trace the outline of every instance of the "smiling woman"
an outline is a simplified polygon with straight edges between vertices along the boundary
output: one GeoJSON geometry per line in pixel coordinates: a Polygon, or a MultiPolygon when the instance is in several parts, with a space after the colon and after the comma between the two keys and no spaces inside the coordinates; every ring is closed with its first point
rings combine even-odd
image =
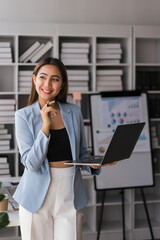
{"type": "MultiPolygon", "coordinates": [[[[28,106],[16,112],[16,136],[21,156],[21,163],[25,166],[25,170],[20,182],[14,195],[15,200],[19,203],[20,224],[22,236],[22,240],[30,240],[34,238],[34,240],[59,240],[63,239],[68,240],[76,240],[76,211],[84,207],[87,203],[87,198],[84,187],[81,174],[79,167],[73,167],[68,164],[63,164],[68,161],[87,158],[88,154],[85,142],[83,119],[80,109],[77,105],[67,103],[68,85],[68,79],[66,70],[63,64],[60,60],[53,58],[45,58],[34,69],[32,77],[32,83],[28,106]]],[[[82,166],[91,174],[99,174],[101,170],[92,168],[89,166],[82,166]]]]}

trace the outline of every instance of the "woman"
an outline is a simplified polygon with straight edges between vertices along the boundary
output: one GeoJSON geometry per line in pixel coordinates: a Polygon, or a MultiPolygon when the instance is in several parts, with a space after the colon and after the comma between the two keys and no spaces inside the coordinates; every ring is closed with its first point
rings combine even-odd
{"type": "MultiPolygon", "coordinates": [[[[59,59],[47,58],[40,62],[34,69],[32,77],[32,83],[28,106],[16,112],[16,136],[19,149],[21,156],[21,161],[25,168],[23,175],[14,195],[15,200],[19,203],[20,207],[19,211],[22,240],[63,240],[76,240],[76,211],[84,207],[87,203],[87,199],[80,171],[80,167],[71,167],[65,164],[68,160],[82,159],[88,157],[85,141],[82,116],[79,107],[75,105],[67,103],[68,85],[67,73],[63,64],[59,59]]],[[[84,166],[82,167],[92,174],[100,174],[100,167],[91,166],[84,166]]]]}

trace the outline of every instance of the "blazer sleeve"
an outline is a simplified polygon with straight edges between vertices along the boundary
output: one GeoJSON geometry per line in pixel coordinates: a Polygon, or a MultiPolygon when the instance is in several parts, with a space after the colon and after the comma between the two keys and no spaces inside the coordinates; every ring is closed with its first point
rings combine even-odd
{"type": "Polygon", "coordinates": [[[29,127],[29,123],[26,118],[25,114],[19,113],[18,110],[15,114],[15,120],[16,136],[17,142],[21,156],[21,160],[22,164],[26,167],[26,169],[32,172],[34,172],[38,171],[45,159],[47,154],[48,146],[50,138],[51,137],[47,138],[45,134],[40,130],[35,140],[34,137],[29,127]]]}
{"type": "MultiPolygon", "coordinates": [[[[81,159],[85,158],[89,158],[91,156],[88,153],[86,145],[84,130],[84,127],[83,118],[80,110],[80,124],[81,132],[80,130],[81,134],[80,147],[80,154],[79,158],[81,159]]],[[[89,166],[83,165],[81,165],[81,169],[88,171],[90,174],[95,175],[99,175],[101,171],[101,169],[94,169],[89,166]]]]}

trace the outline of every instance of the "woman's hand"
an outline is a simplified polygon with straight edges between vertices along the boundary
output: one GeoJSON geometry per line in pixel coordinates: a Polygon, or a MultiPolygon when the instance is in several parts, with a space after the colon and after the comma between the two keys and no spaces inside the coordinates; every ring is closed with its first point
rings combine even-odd
{"type": "Polygon", "coordinates": [[[48,138],[49,135],[49,130],[51,125],[51,121],[54,116],[57,115],[56,110],[54,110],[55,100],[50,102],[49,101],[46,103],[40,111],[42,119],[42,126],[41,130],[42,130],[48,138]]]}
{"type": "Polygon", "coordinates": [[[115,161],[112,163],[106,164],[98,166],[96,165],[90,165],[90,167],[94,169],[98,169],[102,167],[114,165],[118,162],[116,161],[115,161]]]}

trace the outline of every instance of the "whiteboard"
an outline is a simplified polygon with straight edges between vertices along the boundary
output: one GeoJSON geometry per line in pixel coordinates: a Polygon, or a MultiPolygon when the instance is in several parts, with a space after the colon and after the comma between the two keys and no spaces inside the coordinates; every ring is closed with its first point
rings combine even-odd
{"type": "Polygon", "coordinates": [[[103,155],[103,152],[106,150],[110,133],[113,132],[117,125],[121,124],[137,122],[146,122],[146,123],[133,152],[130,158],[119,162],[116,165],[103,167],[102,166],[100,175],[95,176],[95,184],[97,190],[108,189],[129,188],[134,187],[138,187],[151,186],[154,184],[153,169],[151,150],[150,141],[150,136],[148,114],[147,97],[146,93],[140,93],[136,91],[126,91],[122,92],[104,92],[90,96],[91,123],[92,131],[92,136],[94,155],[103,155]]]}

